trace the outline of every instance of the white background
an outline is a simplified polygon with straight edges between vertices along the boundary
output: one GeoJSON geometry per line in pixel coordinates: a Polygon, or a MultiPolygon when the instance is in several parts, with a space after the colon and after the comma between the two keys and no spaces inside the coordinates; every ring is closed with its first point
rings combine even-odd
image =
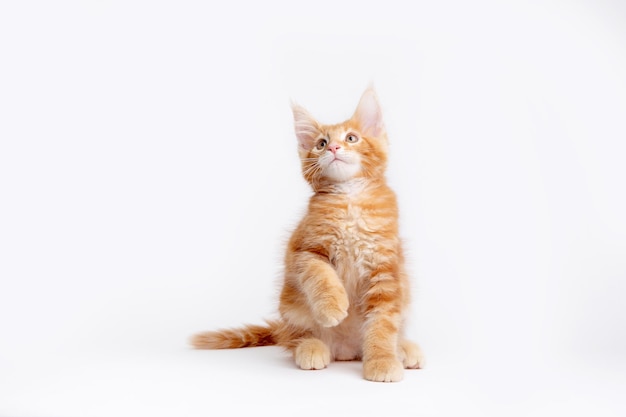
{"type": "Polygon", "coordinates": [[[254,412],[258,415],[492,415],[497,416],[624,415],[626,374],[626,218],[626,8],[621,1],[417,2],[266,1],[253,2],[121,1],[2,2],[0,10],[0,416],[195,416],[254,412]],[[391,143],[389,181],[397,193],[415,293],[408,335],[423,345],[429,363],[424,370],[407,372],[401,384],[374,384],[361,380],[359,363],[334,363],[322,372],[299,372],[288,355],[276,347],[213,352],[189,350],[186,339],[194,332],[260,321],[275,314],[284,244],[305,207],[309,191],[300,174],[289,104],[294,99],[324,122],[339,122],[350,116],[364,88],[374,82],[383,107],[391,143]]]}

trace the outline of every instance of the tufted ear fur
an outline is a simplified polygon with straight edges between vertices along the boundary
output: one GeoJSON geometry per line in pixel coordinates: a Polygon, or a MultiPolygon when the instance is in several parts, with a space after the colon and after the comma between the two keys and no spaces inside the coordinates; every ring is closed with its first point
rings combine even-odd
{"type": "Polygon", "coordinates": [[[295,131],[300,149],[308,151],[313,148],[315,140],[319,134],[320,130],[320,125],[303,107],[296,104],[292,104],[292,108],[294,120],[295,131]]]}
{"type": "Polygon", "coordinates": [[[375,92],[373,88],[369,87],[363,94],[356,109],[352,119],[357,121],[363,131],[364,134],[374,137],[380,137],[384,132],[384,126],[382,118],[382,112],[375,92]]]}

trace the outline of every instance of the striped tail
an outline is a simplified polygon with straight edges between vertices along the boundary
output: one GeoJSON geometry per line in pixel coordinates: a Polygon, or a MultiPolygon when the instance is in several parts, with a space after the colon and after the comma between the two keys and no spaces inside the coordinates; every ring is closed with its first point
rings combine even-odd
{"type": "Polygon", "coordinates": [[[273,335],[278,326],[278,322],[272,321],[267,321],[267,326],[253,325],[246,325],[240,328],[218,330],[199,333],[193,336],[190,341],[191,345],[197,349],[226,349],[273,345],[277,344],[273,335]]]}

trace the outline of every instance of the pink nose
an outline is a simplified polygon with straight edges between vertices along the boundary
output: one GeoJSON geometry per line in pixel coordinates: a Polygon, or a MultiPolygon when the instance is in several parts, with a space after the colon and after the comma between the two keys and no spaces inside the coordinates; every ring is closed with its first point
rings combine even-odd
{"type": "Polygon", "coordinates": [[[330,150],[334,155],[337,151],[337,150],[341,148],[341,146],[337,144],[332,144],[328,146],[328,150],[330,150]]]}

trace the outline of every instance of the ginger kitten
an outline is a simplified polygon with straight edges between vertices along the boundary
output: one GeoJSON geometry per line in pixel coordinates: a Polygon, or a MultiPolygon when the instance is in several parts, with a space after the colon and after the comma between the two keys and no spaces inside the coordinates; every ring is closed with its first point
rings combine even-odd
{"type": "Polygon", "coordinates": [[[304,108],[297,105],[292,106],[303,176],[315,191],[309,202],[308,211],[292,235],[286,251],[284,280],[279,304],[280,320],[268,321],[266,326],[245,326],[241,328],[206,332],[195,335],[190,342],[197,349],[218,349],[270,345],[283,346],[293,353],[296,364],[303,369],[323,369],[333,360],[363,360],[363,378],[373,381],[398,381],[402,379],[404,368],[420,368],[423,361],[419,346],[404,338],[403,329],[409,302],[409,286],[398,229],[398,210],[395,195],[385,182],[388,142],[376,93],[370,88],[364,92],[353,116],[345,122],[332,125],[319,124],[304,108]]]}

